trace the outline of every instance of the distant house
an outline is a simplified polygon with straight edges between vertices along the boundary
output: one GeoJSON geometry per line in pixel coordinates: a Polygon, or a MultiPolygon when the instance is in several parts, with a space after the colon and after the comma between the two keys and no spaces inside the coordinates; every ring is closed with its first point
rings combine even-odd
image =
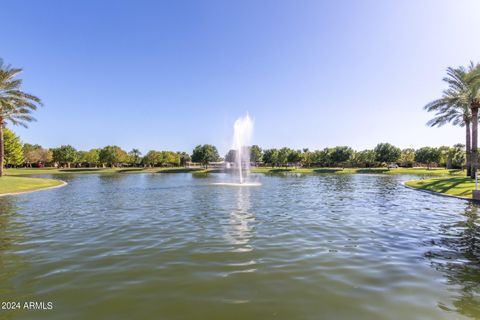
{"type": "MultiPolygon", "coordinates": [[[[208,163],[208,167],[213,168],[226,168],[227,166],[227,162],[223,161],[218,161],[220,162],[210,162],[208,163]]],[[[186,163],[186,167],[189,168],[201,168],[203,167],[201,163],[198,163],[189,161],[189,162],[186,163]]]]}
{"type": "Polygon", "coordinates": [[[228,164],[224,161],[221,161],[217,162],[209,162],[208,166],[212,168],[225,168],[227,165],[228,164]]]}

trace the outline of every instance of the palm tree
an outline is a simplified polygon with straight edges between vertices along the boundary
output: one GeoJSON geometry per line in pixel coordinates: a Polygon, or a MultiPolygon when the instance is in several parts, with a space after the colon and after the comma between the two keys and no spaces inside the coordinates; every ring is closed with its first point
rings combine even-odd
{"type": "Polygon", "coordinates": [[[470,62],[468,68],[460,67],[465,74],[465,82],[467,85],[466,98],[470,106],[472,117],[472,136],[471,159],[472,166],[470,178],[474,179],[476,175],[478,167],[478,109],[480,106],[480,65],[470,62]]]}
{"type": "Polygon", "coordinates": [[[424,107],[424,109],[430,112],[435,112],[435,117],[428,121],[426,125],[440,127],[448,123],[451,123],[456,126],[465,127],[466,135],[466,160],[467,176],[471,176],[471,133],[470,129],[472,122],[472,113],[469,100],[467,99],[469,88],[467,81],[467,72],[462,68],[447,68],[447,76],[443,80],[449,84],[449,88],[443,91],[442,98],[436,100],[431,102],[424,107]]]}
{"type": "Polygon", "coordinates": [[[22,83],[22,79],[16,79],[23,69],[13,68],[9,65],[5,65],[2,59],[0,59],[0,177],[3,176],[4,158],[4,148],[3,129],[7,121],[14,125],[20,125],[27,128],[27,123],[36,120],[31,116],[31,112],[37,109],[42,104],[39,98],[33,95],[24,92],[20,90],[22,83]]]}

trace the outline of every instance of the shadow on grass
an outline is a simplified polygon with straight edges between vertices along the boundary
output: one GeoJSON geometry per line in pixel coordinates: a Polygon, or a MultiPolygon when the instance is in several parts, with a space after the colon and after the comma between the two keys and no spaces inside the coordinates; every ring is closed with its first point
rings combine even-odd
{"type": "Polygon", "coordinates": [[[268,171],[270,173],[275,173],[290,172],[294,170],[295,169],[289,168],[273,168],[268,171]]]}
{"type": "Polygon", "coordinates": [[[438,175],[440,171],[441,176],[442,175],[459,176],[465,173],[462,169],[454,169],[434,168],[429,169],[425,168],[416,168],[411,171],[412,174],[433,175],[438,175]]]}
{"type": "Polygon", "coordinates": [[[316,173],[334,173],[343,171],[343,169],[339,168],[321,168],[317,169],[313,169],[312,171],[316,173]]]}
{"type": "MultiPolygon", "coordinates": [[[[463,177],[461,178],[439,179],[431,182],[420,185],[419,188],[431,191],[443,193],[448,193],[450,190],[455,188],[461,184],[467,183],[471,183],[472,179],[468,177],[463,177]]],[[[470,195],[471,189],[466,190],[455,194],[461,196],[466,195],[470,195]]]]}
{"type": "Polygon", "coordinates": [[[201,171],[204,171],[204,169],[196,168],[170,168],[166,169],[161,169],[157,171],[154,172],[159,173],[188,173],[192,172],[193,173],[201,171]]]}
{"type": "Polygon", "coordinates": [[[121,169],[116,172],[120,173],[137,172],[141,172],[144,171],[144,168],[128,168],[124,169],[121,169]]]}
{"type": "Polygon", "coordinates": [[[459,175],[464,173],[465,172],[461,169],[450,169],[448,170],[450,175],[459,175]]]}
{"type": "Polygon", "coordinates": [[[387,168],[365,168],[363,169],[358,169],[357,168],[356,173],[385,173],[391,171],[387,168]]]}
{"type": "Polygon", "coordinates": [[[59,169],[59,172],[75,173],[76,172],[94,172],[102,170],[105,170],[101,168],[71,168],[69,169],[59,169]]]}

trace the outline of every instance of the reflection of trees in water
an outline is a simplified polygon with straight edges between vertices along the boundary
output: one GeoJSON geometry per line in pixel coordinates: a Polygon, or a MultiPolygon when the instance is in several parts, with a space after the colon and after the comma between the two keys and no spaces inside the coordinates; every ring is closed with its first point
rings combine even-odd
{"type": "Polygon", "coordinates": [[[441,238],[433,244],[440,249],[427,253],[427,257],[431,260],[434,267],[438,270],[444,272],[449,284],[455,286],[459,287],[459,295],[453,303],[458,312],[470,317],[480,318],[480,218],[478,214],[479,205],[473,204],[469,204],[465,209],[462,219],[454,223],[442,226],[441,238]]]}
{"type": "MultiPolygon", "coordinates": [[[[25,260],[19,255],[11,252],[16,242],[21,238],[21,234],[18,233],[18,227],[22,225],[14,220],[17,214],[16,198],[7,197],[0,199],[0,301],[14,301],[18,294],[12,282],[13,277],[19,273],[25,266],[25,260]]],[[[3,313],[7,319],[11,315],[3,313]]]]}
{"type": "Polygon", "coordinates": [[[343,175],[332,175],[328,177],[328,188],[335,192],[342,193],[346,191],[352,191],[352,185],[351,181],[353,177],[353,175],[349,174],[345,174],[343,175]]]}
{"type": "MultiPolygon", "coordinates": [[[[372,185],[366,185],[362,192],[370,193],[371,198],[378,203],[378,207],[381,208],[381,213],[388,213],[391,209],[392,204],[398,200],[398,192],[399,185],[398,178],[392,175],[378,175],[376,176],[371,176],[372,185]]],[[[368,181],[367,179],[364,180],[368,181]]]]}
{"type": "Polygon", "coordinates": [[[130,176],[127,174],[101,174],[97,176],[102,183],[108,183],[120,181],[124,180],[130,176]]]}

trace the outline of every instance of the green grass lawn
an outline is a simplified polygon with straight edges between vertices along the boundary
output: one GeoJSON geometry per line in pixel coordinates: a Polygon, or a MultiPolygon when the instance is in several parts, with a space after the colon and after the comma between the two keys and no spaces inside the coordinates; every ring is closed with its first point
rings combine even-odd
{"type": "Polygon", "coordinates": [[[475,186],[474,180],[468,177],[458,176],[453,177],[435,178],[428,179],[408,181],[404,184],[410,187],[422,190],[426,190],[439,193],[470,199],[472,198],[472,191],[475,186]]]}
{"type": "Polygon", "coordinates": [[[31,191],[62,185],[64,182],[59,180],[49,179],[34,178],[22,177],[9,176],[5,176],[0,178],[0,195],[9,193],[13,193],[31,191]]]}

